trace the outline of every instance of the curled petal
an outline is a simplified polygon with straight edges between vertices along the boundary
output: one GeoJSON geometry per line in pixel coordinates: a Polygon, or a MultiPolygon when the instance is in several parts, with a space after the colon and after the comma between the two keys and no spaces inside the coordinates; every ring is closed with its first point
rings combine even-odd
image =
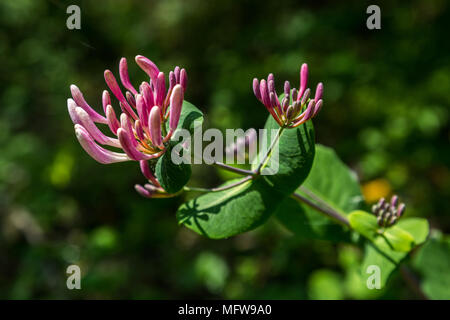
{"type": "Polygon", "coordinates": [[[131,83],[129,78],[128,69],[126,58],[122,58],[120,61],[119,66],[119,72],[121,81],[124,87],[130,91],[134,94],[138,94],[136,90],[131,83]]]}
{"type": "Polygon", "coordinates": [[[104,90],[102,94],[102,104],[104,112],[106,115],[106,110],[108,105],[111,105],[111,101],[109,93],[107,90],[104,90]]]}
{"type": "Polygon", "coordinates": [[[76,110],[77,106],[74,100],[69,98],[68,100],[67,98],[67,104],[69,115],[71,119],[74,124],[79,124],[80,122],[76,113],[76,110]]]}
{"type": "Polygon", "coordinates": [[[298,98],[300,99],[306,89],[308,76],[308,67],[306,63],[303,63],[301,67],[300,76],[300,85],[298,98]]]}
{"type": "Polygon", "coordinates": [[[97,113],[97,112],[88,105],[83,96],[83,95],[77,86],[72,84],[70,87],[71,92],[73,99],[77,105],[78,106],[84,109],[91,117],[94,122],[103,123],[107,124],[107,122],[106,118],[97,113]]]}
{"type": "Polygon", "coordinates": [[[111,105],[108,105],[106,109],[106,114],[108,122],[108,125],[111,131],[116,135],[117,135],[117,131],[120,126],[120,124],[117,118],[113,108],[111,105]]]}
{"type": "Polygon", "coordinates": [[[147,74],[155,84],[158,75],[159,74],[159,70],[156,65],[152,61],[145,57],[138,54],[135,58],[136,63],[137,63],[142,70],[147,73],[147,74]]]}
{"type": "Polygon", "coordinates": [[[160,187],[160,185],[156,178],[153,174],[150,169],[147,161],[140,161],[140,167],[141,171],[145,178],[152,182],[155,186],[160,187]]]}
{"type": "Polygon", "coordinates": [[[130,136],[123,128],[119,128],[117,132],[118,133],[118,137],[122,147],[125,152],[131,159],[139,161],[149,159],[146,156],[137,150],[132,141],[136,140],[130,136]]]}
{"type": "Polygon", "coordinates": [[[126,154],[114,152],[103,148],[97,145],[93,139],[89,134],[85,128],[78,124],[75,124],[75,130],[76,136],[80,144],[87,153],[95,160],[103,164],[107,164],[111,163],[127,161],[131,159],[126,154]]]}
{"type": "Polygon", "coordinates": [[[180,117],[183,101],[184,97],[184,93],[182,88],[181,85],[176,85],[173,90],[171,95],[170,102],[170,114],[169,127],[171,131],[174,131],[177,127],[180,117]]]}
{"type": "Polygon", "coordinates": [[[160,108],[157,106],[155,106],[151,109],[149,117],[150,134],[150,138],[153,144],[154,145],[160,148],[164,147],[163,146],[162,144],[161,127],[160,108]]]}
{"type": "Polygon", "coordinates": [[[121,148],[120,144],[118,140],[114,138],[108,137],[101,132],[97,127],[88,114],[83,108],[77,107],[75,110],[78,119],[79,119],[80,123],[86,130],[90,135],[95,140],[101,144],[108,145],[121,148]]]}

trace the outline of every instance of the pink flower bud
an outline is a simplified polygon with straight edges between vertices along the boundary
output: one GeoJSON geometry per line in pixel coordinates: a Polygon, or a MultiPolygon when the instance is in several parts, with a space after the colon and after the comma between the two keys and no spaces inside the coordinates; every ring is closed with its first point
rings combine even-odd
{"type": "Polygon", "coordinates": [[[93,121],[100,123],[105,123],[106,125],[107,121],[106,118],[97,113],[97,112],[88,105],[83,96],[83,95],[77,86],[71,84],[70,88],[73,99],[77,105],[78,106],[84,109],[91,117],[93,121]]]}
{"type": "Polygon", "coordinates": [[[180,76],[180,84],[182,87],[184,91],[186,91],[187,85],[187,73],[185,69],[183,69],[185,68],[181,69],[180,76]]]}
{"type": "Polygon", "coordinates": [[[130,91],[134,94],[137,94],[137,92],[131,83],[129,78],[128,71],[127,62],[125,58],[121,58],[119,65],[119,72],[121,81],[124,87],[130,91]]]}
{"type": "Polygon", "coordinates": [[[261,94],[260,91],[260,87],[259,82],[257,78],[254,78],[253,81],[253,91],[257,99],[262,102],[261,94]]]}
{"type": "Polygon", "coordinates": [[[158,106],[154,106],[151,110],[149,115],[150,137],[151,140],[153,144],[154,145],[160,148],[162,148],[161,124],[160,109],[158,106]]]}
{"type": "Polygon", "coordinates": [[[136,107],[138,114],[140,120],[141,118],[143,127],[148,128],[148,115],[147,106],[145,103],[144,98],[142,95],[138,94],[136,100],[136,107]]]}
{"type": "Polygon", "coordinates": [[[120,124],[115,114],[114,110],[111,105],[108,105],[106,109],[106,114],[108,122],[108,125],[111,131],[116,135],[117,135],[117,131],[120,126],[120,124]]]}
{"type": "Polygon", "coordinates": [[[300,98],[303,94],[306,89],[307,85],[308,75],[308,67],[306,63],[304,63],[303,65],[302,63],[300,74],[300,85],[298,98],[300,98]]]}
{"type": "Polygon", "coordinates": [[[106,115],[106,109],[108,105],[111,105],[111,101],[109,93],[107,90],[104,90],[102,94],[102,103],[103,109],[106,115]]]}
{"type": "Polygon", "coordinates": [[[153,82],[156,82],[158,74],[159,74],[159,70],[155,64],[150,60],[143,56],[139,55],[135,57],[136,64],[137,63],[138,64],[140,68],[146,72],[148,76],[152,79],[153,82]]]}
{"type": "Polygon", "coordinates": [[[176,85],[173,90],[170,99],[170,116],[169,127],[171,131],[174,131],[177,127],[180,117],[183,102],[184,96],[184,92],[181,86],[182,85],[176,85]]]}
{"type": "Polygon", "coordinates": [[[320,83],[318,83],[315,94],[315,98],[313,99],[316,101],[320,101],[318,100],[322,99],[323,91],[323,85],[320,81],[320,83]]]}
{"type": "Polygon", "coordinates": [[[160,187],[160,185],[158,181],[151,171],[150,169],[147,161],[140,161],[140,167],[141,171],[146,179],[152,182],[155,186],[160,187]]]}
{"type": "Polygon", "coordinates": [[[87,153],[95,160],[103,164],[108,164],[117,162],[121,162],[130,160],[130,158],[125,154],[114,152],[103,148],[97,145],[87,131],[80,125],[76,123],[75,130],[76,136],[80,144],[87,153]]]}
{"type": "Polygon", "coordinates": [[[155,105],[162,107],[163,105],[164,100],[165,96],[165,80],[164,73],[162,72],[160,72],[157,77],[157,80],[155,84],[156,95],[155,100],[155,105]]]}

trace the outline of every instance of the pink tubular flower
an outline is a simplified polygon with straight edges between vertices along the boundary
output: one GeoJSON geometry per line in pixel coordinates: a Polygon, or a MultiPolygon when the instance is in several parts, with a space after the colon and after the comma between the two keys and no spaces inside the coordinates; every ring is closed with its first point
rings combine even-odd
{"type": "Polygon", "coordinates": [[[177,194],[169,194],[162,188],[157,179],[150,170],[149,165],[147,161],[140,161],[140,167],[141,171],[144,176],[149,182],[149,183],[143,185],[135,184],[135,190],[142,196],[148,198],[166,198],[175,196],[177,194]]]}
{"type": "MultiPolygon", "coordinates": [[[[119,76],[125,90],[124,94],[111,70],[105,70],[104,77],[109,90],[117,100],[121,110],[118,118],[113,108],[109,91],[105,90],[102,95],[102,105],[105,116],[100,115],[87,103],[78,87],[74,85],[69,86],[73,97],[67,100],[67,104],[70,117],[75,126],[76,136],[84,150],[97,161],[104,164],[133,160],[143,162],[161,156],[166,150],[165,142],[169,140],[178,125],[187,81],[186,71],[177,67],[169,73],[169,85],[167,89],[164,73],[159,71],[158,67],[146,57],[138,55],[135,60],[138,65],[150,78],[148,82],[143,82],[139,87],[139,91],[133,86],[129,78],[126,58],[121,59],[119,65],[119,76]],[[107,136],[97,127],[98,123],[107,125],[114,137],[107,136]],[[123,150],[123,152],[114,152],[99,145],[105,145],[123,150]],[[169,119],[169,130],[166,134],[166,123],[169,119]]],[[[147,171],[144,175],[149,179],[147,171]]],[[[152,183],[157,184],[156,180],[152,183]]]]}
{"type": "Polygon", "coordinates": [[[263,79],[260,81],[253,79],[253,90],[256,97],[266,108],[281,127],[293,128],[297,127],[316,116],[323,104],[322,96],[323,92],[323,84],[319,83],[317,86],[314,99],[310,99],[311,90],[307,88],[308,68],[306,63],[301,66],[300,75],[300,87],[298,90],[295,88],[291,89],[290,81],[286,81],[284,85],[284,96],[280,102],[276,92],[273,74],[269,74],[267,80],[263,79]]]}

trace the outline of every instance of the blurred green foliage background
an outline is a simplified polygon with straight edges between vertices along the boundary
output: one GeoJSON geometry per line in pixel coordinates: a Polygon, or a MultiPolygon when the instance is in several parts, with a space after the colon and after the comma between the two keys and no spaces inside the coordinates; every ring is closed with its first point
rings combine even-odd
{"type": "MultiPolygon", "coordinates": [[[[360,1],[211,1],[189,0],[139,1],[80,1],[82,30],[68,30],[66,8],[72,2],[56,1],[14,0],[0,2],[0,298],[22,299],[35,298],[237,298],[311,299],[320,298],[416,298],[397,272],[386,289],[375,292],[367,290],[360,278],[358,268],[362,253],[357,247],[320,241],[299,241],[272,219],[263,228],[226,240],[208,240],[178,226],[174,214],[183,199],[147,200],[135,193],[133,185],[144,181],[135,162],[101,166],[85,153],[76,140],[66,106],[70,84],[77,83],[89,103],[100,110],[104,68],[109,68],[118,75],[118,62],[122,56],[127,57],[132,81],[137,85],[146,77],[132,61],[136,53],[148,56],[166,73],[177,65],[187,68],[189,80],[186,98],[206,114],[206,127],[229,128],[261,128],[268,114],[251,93],[252,77],[262,78],[273,71],[279,91],[285,79],[298,86],[300,64],[307,61],[310,68],[310,83],[325,82],[324,107],[315,121],[317,141],[335,148],[340,157],[358,172],[368,203],[396,191],[407,204],[407,215],[427,217],[433,227],[449,234],[450,163],[448,114],[450,102],[449,3],[445,0],[394,2],[380,2],[383,29],[370,31],[366,27],[368,2],[360,1]],[[79,264],[82,271],[82,290],[67,290],[65,269],[71,264],[79,264]]],[[[205,166],[195,166],[191,185],[214,186],[222,181],[219,173],[205,166]]]]}

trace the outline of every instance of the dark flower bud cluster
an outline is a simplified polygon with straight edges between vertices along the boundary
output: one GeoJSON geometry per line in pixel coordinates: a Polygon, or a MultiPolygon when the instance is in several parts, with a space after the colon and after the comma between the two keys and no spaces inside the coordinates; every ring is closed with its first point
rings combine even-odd
{"type": "Polygon", "coordinates": [[[390,203],[383,198],[380,199],[377,204],[372,205],[372,211],[377,218],[378,225],[382,227],[389,227],[395,224],[404,213],[406,207],[404,203],[399,203],[397,194],[391,197],[390,203]]]}

